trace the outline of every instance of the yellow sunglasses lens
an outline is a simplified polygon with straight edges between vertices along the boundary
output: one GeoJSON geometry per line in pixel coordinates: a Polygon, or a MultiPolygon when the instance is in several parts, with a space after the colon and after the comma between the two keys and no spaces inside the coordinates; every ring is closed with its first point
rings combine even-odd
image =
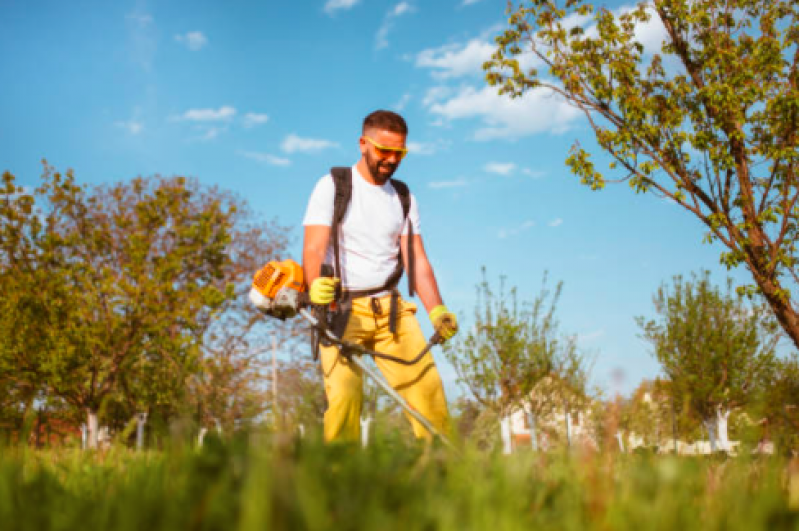
{"type": "Polygon", "coordinates": [[[394,154],[398,155],[401,160],[408,152],[407,148],[396,148],[384,146],[377,143],[369,137],[363,137],[373,145],[378,155],[382,158],[386,158],[394,154]]]}

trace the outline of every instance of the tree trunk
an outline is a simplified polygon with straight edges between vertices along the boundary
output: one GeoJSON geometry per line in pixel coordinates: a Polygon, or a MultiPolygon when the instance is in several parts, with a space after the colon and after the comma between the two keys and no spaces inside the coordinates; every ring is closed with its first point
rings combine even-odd
{"type": "Polygon", "coordinates": [[[724,451],[729,451],[728,429],[728,424],[729,410],[720,406],[715,409],[715,416],[704,419],[704,423],[708,431],[710,442],[711,452],[724,451]]]}
{"type": "Polygon", "coordinates": [[[718,450],[717,437],[717,418],[711,417],[707,418],[703,421],[708,433],[711,452],[714,453],[718,450]]]}
{"type": "Polygon", "coordinates": [[[137,425],[136,446],[137,450],[141,451],[144,446],[144,428],[146,424],[147,420],[147,412],[137,414],[137,425]]]}
{"type": "Polygon", "coordinates": [[[501,417],[500,421],[501,433],[503,448],[503,454],[512,454],[511,426],[511,422],[510,415],[501,417]]]}
{"type": "Polygon", "coordinates": [[[716,410],[717,416],[716,422],[717,430],[716,428],[719,446],[719,450],[729,452],[730,448],[728,436],[728,419],[731,411],[720,406],[716,410]]]}
{"type": "Polygon", "coordinates": [[[365,448],[368,446],[370,432],[369,434],[369,427],[373,419],[369,417],[363,417],[360,419],[361,431],[361,439],[362,447],[365,448]]]}
{"type": "Polygon", "coordinates": [[[91,450],[97,449],[98,445],[98,436],[99,432],[98,417],[98,412],[90,407],[86,407],[87,421],[87,438],[86,447],[91,450]]]}
{"type": "Polygon", "coordinates": [[[527,413],[531,441],[531,447],[533,451],[538,451],[537,429],[536,422],[536,418],[534,413],[530,409],[527,413]]]}
{"type": "Polygon", "coordinates": [[[750,259],[747,264],[752,272],[756,283],[762,292],[767,302],[773,311],[779,323],[791,339],[796,347],[799,348],[799,316],[793,307],[789,296],[779,293],[780,285],[775,281],[760,270],[754,262],[750,259]]]}
{"type": "Polygon", "coordinates": [[[571,448],[571,422],[569,410],[568,406],[564,404],[565,425],[566,433],[566,442],[567,448],[571,448]]]}

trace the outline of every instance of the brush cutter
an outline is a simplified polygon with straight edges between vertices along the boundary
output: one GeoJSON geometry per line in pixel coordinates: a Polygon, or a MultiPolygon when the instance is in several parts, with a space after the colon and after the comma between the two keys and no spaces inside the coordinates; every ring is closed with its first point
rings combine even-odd
{"type": "Polygon", "coordinates": [[[423,358],[433,346],[441,342],[441,336],[436,332],[417,356],[410,360],[406,360],[366,348],[361,345],[346,341],[338,337],[329,329],[325,320],[313,315],[309,310],[311,305],[308,299],[301,266],[292,260],[288,259],[281,262],[271,261],[255,274],[249,296],[254,305],[267,315],[283,320],[300,314],[322,338],[339,347],[341,355],[354,364],[370,377],[401,407],[435,437],[437,437],[449,447],[455,449],[453,443],[433,426],[429,420],[416,410],[379,374],[377,370],[362,359],[365,355],[407,365],[415,364],[423,358]]]}

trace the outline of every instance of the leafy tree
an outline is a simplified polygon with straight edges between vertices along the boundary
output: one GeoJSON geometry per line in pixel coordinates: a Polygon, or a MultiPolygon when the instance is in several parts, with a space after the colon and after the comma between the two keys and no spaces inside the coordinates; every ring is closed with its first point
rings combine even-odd
{"type": "Polygon", "coordinates": [[[764,387],[763,397],[762,412],[766,425],[765,439],[772,442],[785,453],[799,452],[799,357],[795,352],[790,358],[778,360],[764,387]]]}
{"type": "MultiPolygon", "coordinates": [[[[720,241],[726,248],[720,259],[729,267],[745,264],[755,284],[738,288],[748,293],[760,290],[789,338],[799,347],[799,317],[796,298],[789,290],[799,279],[797,256],[799,186],[796,175],[799,148],[799,6],[794,0],[654,0],[615,12],[578,0],[531,0],[509,5],[509,28],[497,39],[498,49],[486,65],[488,82],[512,98],[533,91],[550,90],[584,113],[600,148],[611,157],[610,169],[621,168],[621,178],[636,192],[648,192],[670,199],[699,219],[708,228],[707,241],[720,241]],[[662,46],[644,48],[645,34],[663,36],[662,46]]],[[[595,165],[588,151],[575,143],[566,163],[585,185],[600,190],[609,180],[595,165]]]]}
{"type": "Polygon", "coordinates": [[[560,282],[553,293],[547,287],[545,274],[540,292],[530,305],[519,302],[516,288],[506,291],[502,279],[498,295],[493,292],[483,270],[483,280],[477,287],[478,300],[476,304],[473,327],[445,346],[444,351],[459,377],[476,402],[489,409],[500,419],[505,419],[515,410],[523,408],[530,412],[531,428],[535,430],[535,417],[558,403],[568,412],[574,404],[574,397],[584,394],[586,375],[584,359],[578,354],[574,338],[560,336],[554,314],[562,287],[560,282]]]}
{"type": "Polygon", "coordinates": [[[727,419],[732,409],[747,405],[770,372],[778,339],[777,326],[765,305],[748,304],[744,296],[732,291],[732,281],[728,279],[726,292],[711,284],[708,271],[687,281],[680,276],[674,276],[672,288],[663,284],[653,299],[657,319],[647,320],[641,316],[636,319],[644,338],[653,345],[654,353],[671,383],[674,398],[678,403],[682,398],[703,421],[709,433],[712,450],[727,450],[727,419]]]}
{"type": "Polygon", "coordinates": [[[42,185],[32,194],[16,186],[10,173],[4,176],[2,223],[2,274],[15,287],[0,319],[0,380],[14,380],[40,392],[60,398],[86,414],[90,446],[96,445],[99,408],[109,402],[127,405],[132,413],[157,407],[167,415],[175,413],[185,401],[191,379],[202,371],[202,349],[206,333],[235,294],[235,280],[228,275],[235,257],[230,252],[241,203],[232,195],[181,177],[139,179],[89,190],[76,184],[71,172],[62,175],[46,165],[42,185]]]}

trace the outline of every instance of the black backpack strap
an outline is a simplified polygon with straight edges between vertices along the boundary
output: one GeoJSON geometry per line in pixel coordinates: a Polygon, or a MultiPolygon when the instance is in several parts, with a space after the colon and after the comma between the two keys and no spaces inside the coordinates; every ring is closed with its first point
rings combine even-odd
{"type": "MultiPolygon", "coordinates": [[[[349,167],[334,167],[329,170],[335,186],[334,207],[333,217],[331,225],[331,233],[333,249],[334,250],[335,268],[334,276],[341,278],[342,272],[340,253],[340,227],[350,202],[352,194],[352,169],[349,167]]],[[[336,298],[340,297],[340,283],[337,291],[336,298]]]]}
{"type": "MultiPolygon", "coordinates": [[[[415,268],[413,248],[413,226],[409,219],[409,215],[411,206],[411,195],[408,186],[402,181],[391,179],[391,182],[399,197],[403,210],[404,222],[408,222],[408,247],[407,251],[408,273],[408,280],[409,296],[413,296],[416,290],[415,281],[415,268]]],[[[402,265],[402,261],[400,257],[400,266],[402,265]]]]}

